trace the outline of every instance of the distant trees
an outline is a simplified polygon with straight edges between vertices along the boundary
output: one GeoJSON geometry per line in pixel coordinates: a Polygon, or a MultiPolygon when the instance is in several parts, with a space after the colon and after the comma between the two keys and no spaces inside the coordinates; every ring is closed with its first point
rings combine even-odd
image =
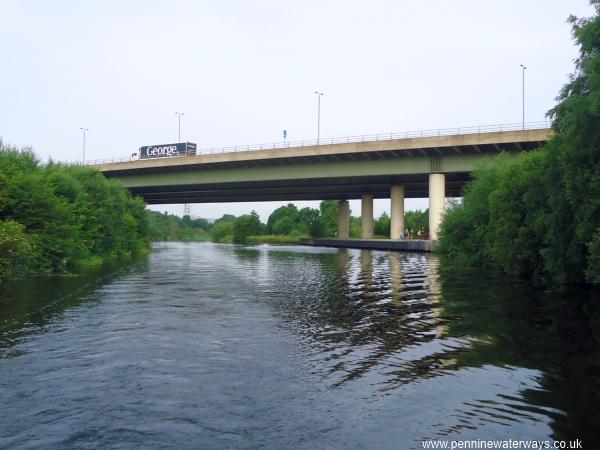
{"type": "Polygon", "coordinates": [[[319,219],[321,228],[322,236],[315,236],[318,237],[333,237],[337,235],[338,227],[338,201],[332,200],[328,200],[320,202],[319,210],[320,214],[319,219]]]}
{"type": "Polygon", "coordinates": [[[233,242],[238,243],[246,243],[246,241],[249,236],[253,236],[261,234],[261,223],[258,214],[253,210],[252,213],[238,217],[234,220],[232,228],[233,242]]]}
{"type": "Polygon", "coordinates": [[[208,238],[208,230],[211,228],[206,219],[193,219],[187,215],[182,218],[172,214],[146,210],[149,232],[149,238],[153,241],[190,240],[203,240],[208,238]]]}
{"type": "Polygon", "coordinates": [[[417,210],[413,211],[409,211],[405,213],[405,229],[408,233],[407,238],[411,238],[415,239],[420,238],[426,238],[429,234],[429,211],[427,208],[425,211],[417,210]]]}
{"type": "Polygon", "coordinates": [[[586,282],[600,284],[600,107],[600,1],[592,0],[597,15],[588,19],[570,18],[574,38],[580,48],[580,55],[576,62],[576,70],[562,90],[556,106],[549,112],[555,133],[554,138],[540,150],[513,158],[501,154],[494,163],[481,166],[474,174],[474,181],[466,188],[463,203],[449,210],[441,227],[440,250],[445,259],[461,264],[496,267],[507,272],[553,282],[574,284],[586,282]]]}
{"type": "MultiPolygon", "coordinates": [[[[329,200],[320,202],[319,209],[306,207],[301,209],[291,203],[280,207],[273,211],[265,224],[255,225],[249,228],[246,218],[238,222],[242,218],[228,215],[225,222],[225,217],[216,221],[211,229],[211,239],[215,242],[277,242],[288,243],[297,242],[299,237],[311,237],[315,238],[328,237],[336,237],[338,230],[338,201],[329,200]],[[238,234],[234,236],[235,223],[238,223],[238,234]]],[[[406,212],[405,221],[415,238],[428,233],[428,210],[423,212],[419,211],[406,212]]],[[[385,211],[374,223],[375,236],[390,237],[390,217],[385,211]]],[[[361,218],[350,216],[350,237],[358,239],[361,235],[361,218]]],[[[253,213],[256,219],[260,223],[257,214],[253,213]]]]}
{"type": "Polygon", "coordinates": [[[387,212],[383,212],[378,219],[374,221],[374,225],[373,230],[375,235],[379,236],[390,237],[390,218],[387,212]]]}
{"type": "Polygon", "coordinates": [[[233,238],[233,222],[225,221],[215,222],[210,232],[211,240],[214,242],[232,242],[233,238]]]}

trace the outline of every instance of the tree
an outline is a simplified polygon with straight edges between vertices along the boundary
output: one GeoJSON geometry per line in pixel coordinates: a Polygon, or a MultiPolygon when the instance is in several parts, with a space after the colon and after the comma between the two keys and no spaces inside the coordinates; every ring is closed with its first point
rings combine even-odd
{"type": "Polygon", "coordinates": [[[549,113],[556,135],[549,148],[555,163],[560,169],[561,176],[558,181],[562,184],[561,192],[553,196],[555,211],[560,210],[561,217],[556,214],[550,218],[550,233],[553,239],[558,239],[559,245],[549,247],[544,256],[548,264],[565,273],[565,282],[582,281],[583,274],[579,268],[584,268],[588,280],[600,282],[600,266],[596,264],[600,257],[597,253],[596,239],[600,232],[600,15],[600,0],[590,0],[597,15],[590,18],[569,17],[573,37],[580,48],[579,56],[575,62],[575,71],[570,80],[563,88],[558,98],[558,103],[549,113]],[[566,228],[563,220],[565,213],[571,222],[566,228]]]}
{"type": "Polygon", "coordinates": [[[323,229],[322,225],[320,221],[320,211],[317,209],[306,207],[298,211],[297,221],[302,224],[306,225],[308,233],[313,237],[317,238],[323,236],[323,229]]]}
{"type": "Polygon", "coordinates": [[[231,223],[237,218],[233,215],[229,214],[223,214],[221,218],[217,219],[213,224],[213,226],[221,222],[231,222],[231,223]]]}
{"type": "Polygon", "coordinates": [[[281,235],[289,235],[294,227],[295,223],[289,216],[284,216],[276,221],[272,226],[272,234],[281,235]]]}
{"type": "Polygon", "coordinates": [[[553,139],[540,150],[514,157],[499,155],[494,164],[481,167],[475,171],[473,181],[466,189],[463,203],[448,211],[443,222],[439,249],[444,257],[465,264],[485,265],[544,281],[572,284],[587,282],[600,284],[600,0],[591,0],[597,15],[587,19],[570,18],[574,38],[581,49],[574,73],[559,95],[557,104],[549,113],[555,133],[553,139]]]}
{"type": "Polygon", "coordinates": [[[207,220],[203,218],[198,218],[193,220],[191,224],[192,228],[200,228],[204,230],[209,230],[210,226],[207,220]]]}
{"type": "Polygon", "coordinates": [[[268,234],[289,234],[291,231],[291,227],[287,233],[278,233],[274,231],[274,227],[275,223],[285,218],[289,218],[292,224],[296,222],[298,214],[298,210],[296,206],[290,203],[288,205],[277,208],[268,218],[266,226],[266,230],[268,234]]]}
{"type": "Polygon", "coordinates": [[[211,229],[211,240],[214,242],[221,242],[225,240],[229,236],[233,236],[233,222],[222,221],[220,222],[216,222],[211,229]]]}
{"type": "Polygon", "coordinates": [[[427,208],[425,211],[418,210],[414,211],[409,211],[405,213],[405,228],[409,231],[409,235],[416,238],[418,231],[423,230],[424,234],[427,235],[429,234],[429,212],[427,208]]]}
{"type": "Polygon", "coordinates": [[[338,227],[338,202],[334,200],[328,200],[320,202],[320,223],[323,234],[323,237],[333,237],[337,235],[338,227]]]}
{"type": "Polygon", "coordinates": [[[245,243],[248,236],[257,235],[261,232],[261,224],[257,214],[251,214],[243,215],[235,219],[233,223],[233,242],[238,243],[245,243]]]}
{"type": "Polygon", "coordinates": [[[115,180],[108,180],[101,174],[93,169],[52,163],[42,166],[31,150],[4,146],[0,141],[0,215],[2,223],[3,244],[11,255],[20,254],[21,264],[2,262],[1,278],[30,270],[60,272],[73,270],[82,262],[93,258],[118,256],[135,252],[148,245],[148,230],[143,200],[134,197],[115,180]],[[29,268],[31,260],[36,262],[29,268]]]}
{"type": "Polygon", "coordinates": [[[13,279],[20,275],[35,271],[37,267],[37,260],[38,256],[36,253],[35,236],[25,233],[25,226],[14,221],[0,221],[0,281],[7,279],[13,279]]]}
{"type": "Polygon", "coordinates": [[[379,218],[374,222],[374,234],[380,236],[385,236],[390,237],[390,219],[389,215],[384,211],[379,218]]]}

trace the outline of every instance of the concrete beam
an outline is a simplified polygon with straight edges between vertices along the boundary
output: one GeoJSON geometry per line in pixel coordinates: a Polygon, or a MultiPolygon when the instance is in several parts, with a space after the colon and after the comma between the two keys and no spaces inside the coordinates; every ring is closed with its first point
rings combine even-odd
{"type": "MultiPolygon", "coordinates": [[[[114,177],[120,180],[126,188],[148,187],[238,183],[253,182],[266,182],[280,180],[290,181],[295,180],[328,179],[358,177],[400,176],[421,174],[425,175],[431,172],[430,157],[411,157],[385,160],[355,161],[333,161],[326,163],[300,164],[293,164],[276,167],[236,167],[220,168],[212,170],[183,170],[172,172],[149,173],[139,174],[121,174],[114,177]]],[[[478,154],[464,155],[444,156],[443,172],[452,173],[456,172],[469,173],[484,159],[493,158],[493,155],[478,154]]]]}

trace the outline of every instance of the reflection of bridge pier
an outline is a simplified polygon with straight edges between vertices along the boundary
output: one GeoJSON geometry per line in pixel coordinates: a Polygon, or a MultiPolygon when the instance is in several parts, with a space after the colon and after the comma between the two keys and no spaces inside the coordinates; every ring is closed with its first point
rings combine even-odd
{"type": "Polygon", "coordinates": [[[401,258],[401,253],[391,252],[388,254],[389,268],[389,274],[391,289],[391,294],[392,302],[399,303],[404,296],[404,287],[403,278],[404,276],[401,258]]]}
{"type": "Polygon", "coordinates": [[[363,283],[365,292],[371,291],[373,287],[373,254],[371,250],[361,250],[360,257],[360,277],[363,283]]]}

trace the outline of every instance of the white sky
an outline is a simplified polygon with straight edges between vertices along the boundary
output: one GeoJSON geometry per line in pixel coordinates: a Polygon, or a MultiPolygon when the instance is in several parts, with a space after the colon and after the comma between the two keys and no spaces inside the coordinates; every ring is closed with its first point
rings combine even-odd
{"type": "MultiPolygon", "coordinates": [[[[521,121],[521,63],[526,64],[526,121],[541,121],[572,70],[577,51],[571,40],[568,14],[588,16],[593,13],[586,0],[446,0],[414,1],[399,0],[211,1],[134,1],[0,0],[0,135],[6,143],[32,147],[43,159],[72,160],[82,159],[82,127],[88,127],[86,158],[91,159],[130,155],[141,145],[168,143],[177,141],[177,111],[183,111],[181,139],[197,143],[199,148],[280,141],[285,128],[291,140],[316,138],[316,90],[322,90],[321,137],[328,137],[489,124],[512,123],[521,121]]],[[[211,218],[257,210],[263,220],[283,202],[192,205],[192,215],[211,218]]],[[[427,200],[407,200],[407,209],[427,208],[427,200]]],[[[375,215],[389,209],[389,201],[375,200],[375,215]]],[[[182,205],[156,208],[182,214],[182,205]]],[[[358,200],[350,203],[354,214],[361,212],[358,200]]],[[[299,206],[317,206],[318,202],[294,202],[299,206]]]]}

